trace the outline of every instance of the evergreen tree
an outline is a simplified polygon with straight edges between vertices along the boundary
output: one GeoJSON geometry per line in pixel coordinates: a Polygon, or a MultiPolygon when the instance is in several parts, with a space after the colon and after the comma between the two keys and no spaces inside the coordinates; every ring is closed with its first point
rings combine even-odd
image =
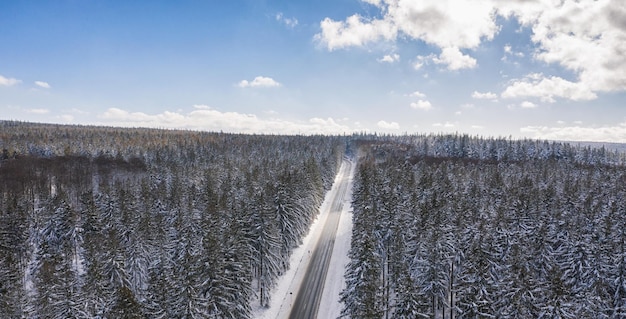
{"type": "Polygon", "coordinates": [[[28,218],[25,205],[19,204],[17,196],[13,195],[8,197],[5,204],[0,201],[0,317],[20,317],[25,316],[26,306],[25,301],[26,293],[24,285],[24,279],[26,268],[28,245],[28,218]]]}
{"type": "Polygon", "coordinates": [[[72,239],[76,231],[76,222],[74,214],[68,203],[64,192],[59,192],[50,200],[45,211],[49,214],[47,222],[41,232],[35,277],[35,284],[37,291],[37,312],[42,316],[50,318],[76,318],[80,312],[78,299],[79,293],[76,269],[74,259],[76,248],[72,239]]]}
{"type": "Polygon", "coordinates": [[[116,294],[117,298],[111,309],[107,314],[107,318],[116,319],[138,319],[147,318],[144,314],[141,306],[135,298],[135,297],[131,290],[127,287],[118,287],[119,290],[116,294]]]}

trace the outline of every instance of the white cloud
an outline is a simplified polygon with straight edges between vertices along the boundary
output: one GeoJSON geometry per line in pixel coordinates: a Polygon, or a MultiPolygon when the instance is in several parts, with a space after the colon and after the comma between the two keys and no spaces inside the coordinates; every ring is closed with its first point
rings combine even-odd
{"type": "Polygon", "coordinates": [[[589,87],[579,82],[572,82],[556,76],[549,77],[545,77],[541,74],[532,73],[522,79],[514,79],[501,95],[503,98],[536,97],[545,102],[555,102],[555,97],[570,99],[576,101],[597,99],[597,95],[589,89],[589,87]]]}
{"type": "Polygon", "coordinates": [[[425,100],[419,100],[416,102],[414,102],[410,104],[410,107],[414,109],[426,110],[430,110],[432,108],[432,104],[429,101],[425,100]]]}
{"type": "Polygon", "coordinates": [[[379,7],[381,4],[381,0],[361,0],[364,2],[368,3],[377,7],[379,7]]]}
{"type": "Polygon", "coordinates": [[[376,123],[379,128],[391,130],[396,130],[400,128],[398,123],[396,122],[389,122],[382,120],[376,123]]]}
{"type": "Polygon", "coordinates": [[[95,124],[138,127],[178,128],[241,133],[290,134],[339,134],[356,132],[357,129],[338,123],[338,121],[331,118],[312,118],[307,121],[290,121],[279,119],[268,119],[260,118],[253,114],[247,114],[235,112],[222,112],[203,105],[195,105],[191,112],[173,112],[167,111],[156,114],[149,114],[141,112],[131,112],[117,108],[111,108],[98,116],[102,122],[95,124]]]}
{"type": "Polygon", "coordinates": [[[519,130],[530,137],[540,139],[578,141],[614,142],[626,143],[626,122],[617,125],[593,127],[571,126],[560,126],[556,127],[538,126],[531,126],[523,127],[519,130]]]}
{"type": "Polygon", "coordinates": [[[497,94],[491,92],[487,92],[483,93],[476,91],[474,91],[471,96],[472,98],[477,99],[484,99],[493,100],[497,99],[497,94]]]}
{"type": "Polygon", "coordinates": [[[499,28],[495,25],[494,10],[490,0],[484,0],[468,2],[451,0],[421,1],[384,0],[380,1],[370,0],[366,2],[373,4],[379,8],[383,19],[367,19],[357,15],[350,16],[344,21],[336,21],[326,18],[320,24],[322,32],[316,36],[330,50],[351,46],[361,46],[370,42],[381,40],[394,40],[401,35],[412,39],[419,40],[444,48],[448,47],[473,48],[477,47],[483,38],[491,40],[499,28]]]}
{"type": "Polygon", "coordinates": [[[414,91],[414,92],[408,95],[411,97],[424,98],[427,96],[423,93],[418,91],[414,91]]]}
{"type": "MultiPolygon", "coordinates": [[[[376,41],[394,41],[400,38],[419,40],[438,47],[442,49],[440,56],[434,60],[440,64],[446,64],[450,70],[456,70],[476,67],[476,59],[461,53],[460,49],[470,49],[477,48],[483,39],[491,40],[499,29],[495,22],[495,9],[492,4],[492,0],[463,1],[449,0],[425,1],[389,0],[366,0],[379,8],[382,18],[374,19],[365,18],[357,14],[348,17],[343,21],[337,21],[327,18],[320,22],[321,32],[314,37],[330,51],[355,46],[363,46],[376,41]]],[[[414,64],[414,68],[418,69],[424,64],[419,61],[414,64]]]]}
{"type": "Polygon", "coordinates": [[[253,87],[280,87],[281,85],[280,83],[269,77],[257,76],[252,81],[244,80],[241,81],[236,85],[242,88],[253,87]]]}
{"type": "Polygon", "coordinates": [[[49,84],[49,83],[41,81],[35,81],[34,83],[38,86],[42,88],[48,89],[52,87],[49,84]]]}
{"type": "Polygon", "coordinates": [[[464,69],[469,69],[477,67],[477,60],[468,55],[463,54],[458,47],[444,47],[438,57],[434,54],[426,55],[418,55],[413,65],[414,70],[419,70],[425,65],[432,63],[441,65],[445,65],[448,70],[453,71],[464,69]]]}
{"type": "Polygon", "coordinates": [[[477,130],[483,130],[484,128],[484,126],[478,125],[471,125],[471,128],[477,130]]]}
{"type": "Polygon", "coordinates": [[[50,110],[43,108],[36,108],[34,109],[30,109],[24,110],[28,113],[35,114],[47,114],[51,111],[50,110]]]}
{"type": "Polygon", "coordinates": [[[426,56],[417,55],[415,62],[413,64],[413,68],[416,70],[420,70],[425,64],[429,64],[430,62],[431,61],[437,57],[433,54],[426,56]]]}
{"type": "Polygon", "coordinates": [[[518,52],[513,50],[511,45],[507,44],[503,47],[503,50],[505,54],[503,58],[502,59],[503,61],[507,60],[507,56],[512,56],[516,57],[521,58],[525,56],[523,52],[518,52]]]}
{"type": "Polygon", "coordinates": [[[433,127],[454,128],[456,124],[449,122],[446,121],[445,123],[436,123],[432,124],[433,127]]]}
{"type": "Polygon", "coordinates": [[[0,86],[12,86],[20,83],[23,81],[13,78],[7,78],[1,75],[0,76],[0,86]]]}
{"type": "Polygon", "coordinates": [[[524,102],[520,103],[520,107],[525,108],[534,108],[538,107],[538,105],[529,101],[522,101],[524,102]]]}
{"type": "Polygon", "coordinates": [[[400,57],[398,54],[395,53],[390,55],[385,55],[381,58],[377,60],[378,62],[385,63],[393,63],[399,61],[400,57]]]}
{"type": "Polygon", "coordinates": [[[322,32],[315,35],[315,39],[326,46],[329,51],[345,48],[352,46],[362,46],[368,43],[380,40],[392,40],[396,38],[397,30],[390,21],[374,19],[372,20],[364,18],[357,14],[348,17],[345,21],[334,21],[329,18],[325,18],[320,24],[322,32]]]}
{"type": "MultiPolygon", "coordinates": [[[[375,6],[374,19],[355,14],[338,21],[326,18],[320,22],[320,32],[314,37],[330,51],[355,46],[359,47],[378,41],[412,40],[425,42],[442,50],[441,54],[432,60],[447,65],[450,70],[476,67],[476,60],[471,56],[461,53],[460,49],[477,49],[483,41],[491,41],[500,30],[501,17],[517,19],[524,28],[530,29],[535,51],[531,52],[533,60],[561,66],[574,74],[575,78],[569,82],[576,87],[577,94],[562,94],[564,98],[573,97],[578,100],[595,98],[595,92],[626,91],[626,2],[614,0],[580,0],[572,1],[536,0],[477,0],[469,1],[447,0],[362,0],[375,6]]],[[[524,57],[523,52],[518,52],[508,43],[504,48],[505,56],[524,57]]],[[[418,58],[413,67],[419,70],[426,61],[418,58]]],[[[547,75],[545,79],[556,79],[551,75],[547,75]]]]}
{"type": "Polygon", "coordinates": [[[299,21],[295,18],[285,18],[282,12],[280,12],[275,15],[275,19],[280,22],[285,24],[287,27],[292,28],[293,28],[298,25],[299,21]]]}
{"type": "Polygon", "coordinates": [[[507,45],[504,46],[504,52],[510,54],[512,52],[512,48],[511,46],[507,44],[507,45]]]}
{"type": "Polygon", "coordinates": [[[200,109],[207,110],[211,109],[211,107],[207,105],[194,105],[192,106],[196,109],[200,109]]]}
{"type": "Polygon", "coordinates": [[[532,41],[538,46],[533,58],[549,63],[556,63],[575,73],[577,77],[576,85],[584,92],[619,91],[626,90],[626,23],[626,3],[622,1],[601,0],[597,1],[587,0],[575,1],[515,1],[499,2],[499,12],[506,16],[515,16],[523,25],[532,29],[532,41]]]}
{"type": "Polygon", "coordinates": [[[447,47],[442,49],[440,56],[433,59],[436,64],[442,64],[447,65],[447,68],[452,71],[469,68],[474,68],[478,65],[476,59],[464,54],[460,51],[458,47],[447,47]]]}

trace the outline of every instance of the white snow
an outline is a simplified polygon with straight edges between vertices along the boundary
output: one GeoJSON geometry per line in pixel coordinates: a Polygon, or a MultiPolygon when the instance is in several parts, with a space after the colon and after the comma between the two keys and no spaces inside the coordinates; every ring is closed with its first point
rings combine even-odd
{"type": "MultiPolygon", "coordinates": [[[[321,206],[320,211],[309,232],[303,240],[303,244],[294,250],[290,259],[290,268],[278,281],[272,293],[270,306],[266,308],[260,307],[258,303],[253,304],[253,317],[261,319],[275,319],[288,318],[291,307],[303,278],[310,260],[311,254],[317,242],[329,213],[332,200],[338,193],[338,185],[349,165],[344,161],[341,166],[331,189],[327,193],[321,206]]],[[[339,300],[339,293],[345,286],[343,275],[346,266],[349,260],[348,255],[352,229],[352,216],[350,202],[352,191],[352,179],[356,165],[354,162],[348,175],[348,190],[344,198],[343,207],[339,223],[335,242],[323,293],[317,318],[337,318],[341,310],[341,304],[339,300]]]]}
{"type": "Polygon", "coordinates": [[[339,222],[329,268],[320,305],[317,318],[339,318],[342,306],[339,300],[339,294],[345,287],[344,272],[349,261],[348,252],[350,248],[352,231],[352,213],[351,209],[352,187],[352,179],[356,165],[357,164],[353,163],[348,179],[348,189],[344,198],[341,216],[339,222]]]}

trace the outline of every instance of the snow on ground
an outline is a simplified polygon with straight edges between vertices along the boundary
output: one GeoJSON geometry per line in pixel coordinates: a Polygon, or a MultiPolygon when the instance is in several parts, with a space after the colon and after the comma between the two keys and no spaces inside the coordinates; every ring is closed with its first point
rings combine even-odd
{"type": "MultiPolygon", "coordinates": [[[[331,189],[327,193],[318,214],[302,244],[294,250],[290,259],[290,268],[283,276],[279,278],[276,286],[273,291],[269,308],[260,307],[258,303],[252,305],[254,318],[263,319],[275,319],[288,318],[290,310],[309,263],[312,251],[317,243],[330,210],[332,199],[337,195],[339,179],[348,168],[347,164],[344,160],[331,189]]],[[[350,203],[352,187],[352,179],[354,171],[356,165],[352,164],[348,179],[348,190],[344,199],[342,213],[339,223],[337,233],[324,290],[317,318],[335,318],[339,316],[341,309],[341,305],[339,301],[339,292],[346,286],[343,277],[345,267],[348,262],[348,252],[350,245],[352,226],[352,215],[350,209],[350,203]]]]}

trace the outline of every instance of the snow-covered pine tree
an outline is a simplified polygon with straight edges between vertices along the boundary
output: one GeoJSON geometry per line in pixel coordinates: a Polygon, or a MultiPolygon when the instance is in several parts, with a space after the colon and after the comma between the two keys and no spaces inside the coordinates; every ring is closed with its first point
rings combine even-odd
{"type": "Polygon", "coordinates": [[[67,202],[66,193],[62,190],[57,192],[42,211],[46,213],[47,220],[41,231],[35,269],[34,282],[37,295],[36,311],[40,316],[50,318],[76,318],[81,314],[78,275],[74,259],[76,248],[74,238],[76,231],[76,216],[67,202]]]}
{"type": "Polygon", "coordinates": [[[26,291],[24,282],[29,246],[27,205],[19,202],[16,194],[8,194],[6,199],[0,197],[0,317],[13,318],[26,316],[26,291]]]}

